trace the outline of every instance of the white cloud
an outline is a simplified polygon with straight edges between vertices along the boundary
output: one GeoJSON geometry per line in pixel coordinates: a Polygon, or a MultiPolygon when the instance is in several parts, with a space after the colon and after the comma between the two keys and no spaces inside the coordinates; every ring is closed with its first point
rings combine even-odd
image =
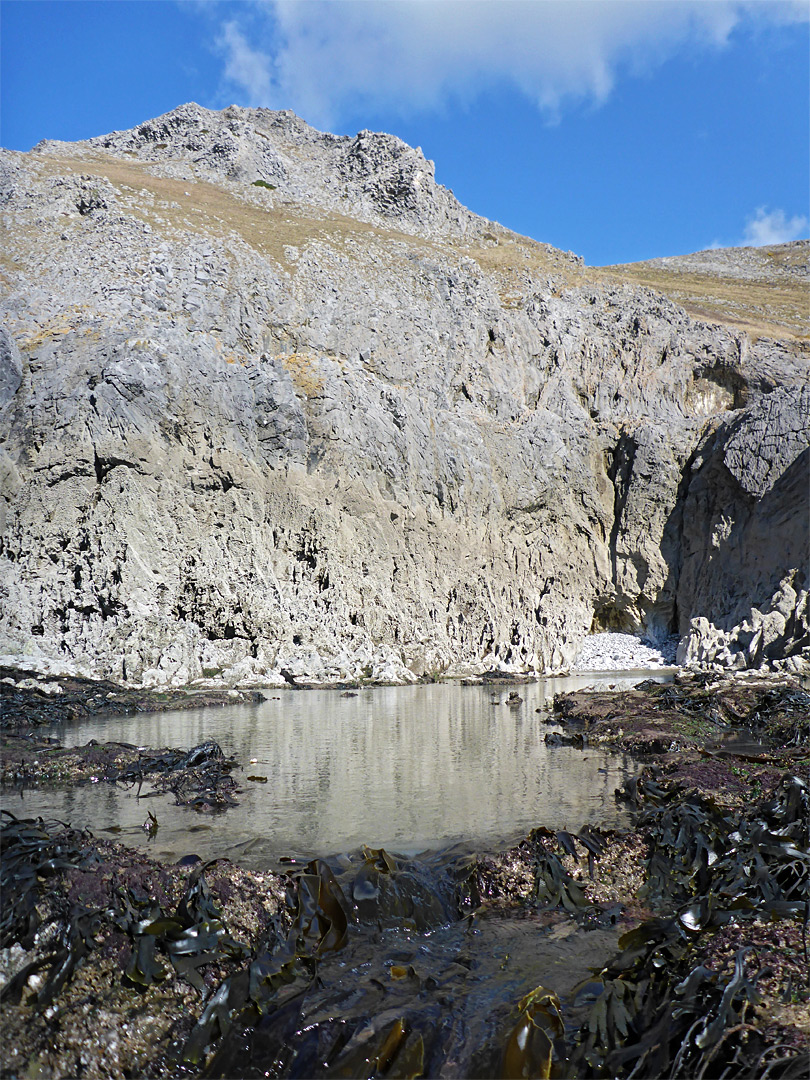
{"type": "Polygon", "coordinates": [[[269,58],[263,53],[252,48],[235,20],[224,23],[215,45],[225,57],[225,78],[239,87],[246,96],[245,103],[251,106],[265,105],[273,94],[269,58]]]}
{"type": "Polygon", "coordinates": [[[246,96],[248,104],[293,109],[312,123],[333,127],[347,111],[372,105],[408,111],[440,108],[449,100],[472,102],[480,92],[499,83],[516,87],[552,120],[572,101],[604,102],[621,72],[649,70],[683,47],[695,50],[723,46],[741,21],[786,22],[808,19],[807,4],[780,0],[516,0],[255,0],[237,7],[238,16],[224,24],[217,44],[225,59],[225,78],[246,96]]]}
{"type": "Polygon", "coordinates": [[[761,206],[747,219],[742,238],[733,242],[717,239],[710,244],[707,250],[713,250],[733,247],[764,246],[786,243],[799,239],[807,238],[810,227],[810,220],[807,216],[799,215],[788,217],[781,208],[770,210],[765,206],[761,206]]]}
{"type": "Polygon", "coordinates": [[[742,244],[746,246],[762,246],[785,243],[801,238],[807,234],[808,226],[808,217],[798,215],[788,218],[782,209],[769,210],[765,207],[759,207],[754,215],[747,220],[742,244]]]}

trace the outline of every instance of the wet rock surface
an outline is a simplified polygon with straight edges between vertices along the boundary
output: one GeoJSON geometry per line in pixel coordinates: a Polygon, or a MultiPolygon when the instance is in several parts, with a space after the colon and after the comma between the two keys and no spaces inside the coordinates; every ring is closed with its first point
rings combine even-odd
{"type": "MultiPolygon", "coordinates": [[[[685,672],[676,675],[673,684],[642,683],[628,691],[579,691],[555,696],[553,716],[566,728],[581,733],[587,744],[620,746],[636,753],[660,753],[694,750],[706,751],[736,733],[743,732],[753,744],[758,739],[774,742],[783,754],[803,757],[810,732],[810,695],[800,682],[779,676],[751,675],[745,679],[733,679],[719,675],[696,675],[685,672]]],[[[735,755],[732,745],[728,754],[735,755]]]]}
{"type": "Polygon", "coordinates": [[[36,726],[47,725],[67,720],[80,720],[90,715],[111,715],[133,712],[155,712],[243,702],[261,702],[265,697],[258,691],[216,690],[174,690],[154,691],[131,688],[107,681],[68,676],[49,676],[13,667],[0,666],[0,731],[26,730],[36,726]]]}
{"type": "Polygon", "coordinates": [[[130,849],[77,832],[58,822],[22,821],[3,814],[3,914],[0,953],[2,979],[3,1076],[14,1077],[36,1070],[42,1077],[156,1075],[156,1062],[178,1033],[188,1030],[187,1016],[197,1008],[200,998],[232,971],[284,905],[279,881],[273,875],[249,874],[226,862],[204,866],[192,855],[177,866],[162,865],[130,849]]]}
{"type": "Polygon", "coordinates": [[[374,849],[289,866],[285,874],[250,874],[225,861],[202,866],[193,854],[170,867],[58,824],[3,817],[3,1037],[17,1052],[2,1074],[138,1076],[502,1075],[802,1077],[810,1044],[806,919],[810,894],[810,768],[807,693],[796,680],[752,678],[715,682],[702,675],[612,695],[578,694],[557,698],[556,717],[594,737],[622,742],[637,732],[650,752],[649,765],[617,795],[634,809],[634,829],[622,832],[585,828],[574,834],[538,827],[516,848],[493,856],[453,851],[413,859],[374,849]],[[659,737],[682,748],[654,753],[659,737]],[[729,735],[760,740],[731,746],[729,735]]]}

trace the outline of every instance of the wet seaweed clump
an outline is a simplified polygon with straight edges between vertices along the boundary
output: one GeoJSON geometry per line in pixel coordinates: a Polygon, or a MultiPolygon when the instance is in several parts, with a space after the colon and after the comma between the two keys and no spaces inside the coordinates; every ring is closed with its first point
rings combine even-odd
{"type": "Polygon", "coordinates": [[[708,799],[649,773],[627,791],[647,840],[646,878],[641,892],[652,913],[618,939],[619,952],[565,993],[558,963],[560,942],[574,935],[596,957],[623,917],[624,904],[599,903],[592,894],[601,861],[610,859],[611,837],[589,828],[574,834],[538,828],[520,845],[534,883],[520,905],[494,910],[488,902],[488,872],[477,859],[459,858],[431,866],[374,849],[330,863],[319,860],[289,871],[287,926],[269,937],[244,970],[224,984],[209,1002],[177,1060],[209,1077],[307,1076],[424,1077],[443,1075],[452,1062],[453,1074],[486,1077],[706,1077],[803,1076],[808,1046],[802,1027],[782,1016],[763,1014],[763,1004],[793,991],[807,1005],[808,787],[800,778],[787,777],[778,794],[745,819],[732,816],[708,799]],[[773,924],[796,953],[781,971],[773,970],[773,924]],[[489,942],[498,941],[495,965],[489,942]]]}
{"type": "Polygon", "coordinates": [[[443,1075],[486,1077],[566,1076],[568,1026],[558,980],[577,981],[559,970],[562,947],[565,967],[585,974],[596,956],[608,957],[615,946],[615,910],[606,912],[589,900],[561,860],[583,855],[591,873],[608,846],[604,836],[586,828],[577,836],[540,829],[524,842],[524,857],[534,865],[534,888],[520,905],[492,907],[489,865],[468,854],[449,852],[411,860],[378,848],[289,869],[286,907],[289,921],[271,934],[243,971],[229,979],[209,1002],[184,1047],[178,1048],[177,1065],[200,1069],[204,1077],[263,1076],[429,1077],[443,1075]],[[555,990],[543,983],[556,967],[555,990]],[[577,945],[572,942],[581,929],[588,936],[577,945]]]}
{"type": "Polygon", "coordinates": [[[86,836],[59,823],[17,819],[7,811],[2,811],[2,859],[0,863],[0,890],[3,900],[0,922],[0,950],[19,945],[21,950],[31,950],[40,936],[50,943],[44,955],[24,966],[1,990],[0,1001],[19,1001],[23,989],[32,975],[43,971],[48,972],[31,1003],[49,1004],[70,977],[76,965],[90,950],[97,923],[97,913],[81,905],[74,907],[58,889],[44,895],[44,884],[57,878],[60,872],[85,863],[90,857],[86,836]],[[41,904],[45,900],[44,913],[41,904]]]}
{"type": "Polygon", "coordinates": [[[34,972],[47,972],[38,990],[27,1000],[32,1005],[50,1004],[83,958],[96,946],[96,936],[103,923],[120,929],[133,943],[122,977],[129,984],[147,986],[166,977],[165,964],[158,958],[161,953],[194,988],[204,989],[197,968],[214,962],[219,953],[242,959],[248,950],[227,935],[203,875],[208,864],[201,864],[192,872],[185,892],[171,913],[157,900],[136,886],[120,883],[104,896],[105,907],[91,907],[59,891],[44,893],[44,882],[61,871],[89,871],[100,860],[90,837],[57,822],[16,818],[4,810],[1,884],[5,903],[0,928],[0,948],[17,944],[29,950],[42,935],[53,947],[16,973],[3,988],[0,997],[18,1004],[34,972]],[[43,917],[40,905],[45,897],[47,914],[43,917]]]}
{"type": "Polygon", "coordinates": [[[240,790],[233,773],[241,767],[233,756],[226,757],[217,743],[209,740],[189,750],[177,748],[150,749],[119,742],[98,743],[94,739],[82,747],[64,748],[52,740],[45,740],[31,733],[5,736],[3,742],[4,759],[0,773],[0,784],[22,788],[40,784],[56,785],[107,782],[137,788],[138,797],[172,794],[177,804],[201,811],[222,810],[237,805],[236,797],[240,790]]]}
{"type": "Polygon", "coordinates": [[[763,732],[783,746],[801,748],[810,746],[810,693],[805,689],[793,686],[768,688],[747,719],[748,725],[753,729],[763,732]]]}
{"type": "Polygon", "coordinates": [[[591,1012],[579,1032],[571,1061],[573,1075],[600,1077],[765,1077],[797,1078],[807,1076],[810,985],[807,932],[810,915],[810,793],[805,778],[785,776],[778,792],[745,816],[732,815],[709,798],[648,770],[625,793],[638,810],[637,827],[647,832],[651,845],[644,896],[650,903],[675,912],[649,920],[620,939],[621,952],[582,993],[593,997],[591,1012]],[[759,985],[773,979],[780,1001],[795,993],[801,1026],[778,1025],[775,1017],[756,1013],[764,1000],[759,985]],[[791,944],[793,962],[774,970],[773,924],[781,924],[780,940],[791,944]],[[792,971],[785,985],[785,969],[792,971]]]}
{"type": "Polygon", "coordinates": [[[210,999],[184,1046],[178,1046],[173,1067],[199,1070],[204,1077],[263,1076],[428,1077],[441,1075],[513,1077],[558,1075],[565,1058],[565,1024],[559,995],[538,980],[556,949],[566,914],[540,921],[534,905],[489,917],[481,895],[485,876],[474,856],[451,852],[413,860],[378,849],[365,848],[354,854],[292,867],[288,873],[287,920],[279,921],[243,970],[225,982],[210,999]]]}
{"type": "Polygon", "coordinates": [[[202,1068],[203,1076],[315,1076],[336,1070],[337,1075],[429,1075],[430,1054],[442,1041],[440,1034],[447,1021],[436,993],[445,958],[431,962],[423,942],[431,932],[459,921],[459,883],[467,878],[472,862],[466,857],[442,868],[365,847],[361,852],[329,862],[320,859],[288,870],[287,920],[278,920],[245,969],[225,982],[208,1003],[185,1045],[178,1052],[178,1064],[202,1068]]]}
{"type": "Polygon", "coordinates": [[[4,810],[2,824],[0,959],[3,1038],[9,1049],[1,1075],[80,1075],[89,1064],[87,1046],[93,1045],[93,1073],[114,1076],[153,1075],[154,1060],[178,1030],[189,1031],[198,999],[208,996],[223,978],[242,964],[279,905],[271,874],[258,883],[236,867],[189,858],[176,867],[164,867],[135,852],[95,839],[60,822],[17,818],[4,810]],[[249,941],[237,941],[226,925],[223,906],[240,922],[249,941]]]}
{"type": "MultiPolygon", "coordinates": [[[[17,1023],[10,1036],[25,1044],[38,1031],[38,1052],[4,1075],[25,1075],[56,1059],[51,1075],[73,1075],[61,1043],[70,1027],[73,1047],[86,1046],[91,1022],[129,1033],[114,1063],[93,1059],[93,1074],[114,1076],[215,1077],[439,1077],[587,1077],[804,1077],[810,1027],[807,946],[810,802],[806,780],[788,774],[774,794],[741,816],[651,767],[625,790],[643,845],[587,827],[576,833],[537,828],[510,854],[508,875],[493,873],[496,862],[456,850],[413,859],[375,849],[288,866],[283,894],[277,877],[263,887],[280,903],[257,903],[250,931],[235,937],[222,911],[253,886],[239,868],[186,859],[183,867],[162,867],[122,848],[113,863],[104,844],[59,824],[5,817],[3,853],[4,943],[36,944],[36,956],[20,958],[4,991],[4,1012],[17,1023]],[[602,888],[622,844],[645,864],[642,884],[628,879],[621,901],[602,888]],[[520,896],[497,896],[519,881],[520,896]]],[[[94,1054],[111,1054],[107,1042],[93,1036],[94,1054]]]]}
{"type": "Polygon", "coordinates": [[[234,796],[239,790],[232,773],[239,767],[234,757],[225,757],[217,742],[207,741],[187,751],[176,749],[138,752],[138,759],[108,778],[118,782],[138,783],[139,794],[144,779],[149,778],[156,794],[171,792],[174,796],[176,804],[191,807],[197,810],[226,809],[237,804],[234,796]]]}

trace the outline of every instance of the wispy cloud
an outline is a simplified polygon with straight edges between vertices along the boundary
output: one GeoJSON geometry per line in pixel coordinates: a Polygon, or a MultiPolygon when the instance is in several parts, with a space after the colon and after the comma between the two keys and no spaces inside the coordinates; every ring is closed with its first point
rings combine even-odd
{"type": "Polygon", "coordinates": [[[788,218],[782,209],[769,210],[765,207],[759,207],[753,216],[747,220],[742,244],[750,246],[762,246],[785,243],[804,237],[808,231],[808,220],[806,216],[796,215],[788,218]]]}
{"type": "Polygon", "coordinates": [[[227,80],[239,87],[244,95],[244,104],[251,106],[266,105],[273,95],[273,89],[269,57],[264,53],[251,47],[237,21],[232,20],[223,24],[215,45],[225,59],[224,75],[227,80]]]}
{"type": "Polygon", "coordinates": [[[712,250],[735,247],[764,246],[786,243],[799,239],[807,238],[810,227],[810,219],[803,215],[788,216],[782,208],[770,209],[765,206],[761,206],[747,218],[742,237],[733,241],[715,239],[709,246],[708,250],[712,250]]]}
{"type": "Polygon", "coordinates": [[[293,109],[312,123],[333,127],[347,111],[374,105],[408,111],[440,108],[450,100],[473,101],[478,94],[501,83],[516,87],[552,121],[569,104],[579,101],[603,103],[624,71],[651,70],[680,48],[701,49],[722,47],[741,22],[789,22],[808,19],[807,4],[790,0],[751,2],[744,0],[576,0],[515,1],[511,0],[252,0],[228,11],[235,16],[222,25],[218,40],[227,82],[245,95],[243,103],[293,109]]]}

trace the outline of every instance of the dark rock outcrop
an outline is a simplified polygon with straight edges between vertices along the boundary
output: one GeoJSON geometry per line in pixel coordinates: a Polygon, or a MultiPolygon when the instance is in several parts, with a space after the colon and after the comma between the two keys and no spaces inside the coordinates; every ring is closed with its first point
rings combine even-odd
{"type": "Polygon", "coordinates": [[[694,464],[683,513],[683,561],[678,590],[682,639],[679,660],[713,662],[737,668],[756,667],[767,661],[781,661],[790,669],[799,669],[810,648],[810,613],[808,607],[810,544],[810,387],[776,390],[724,423],[705,439],[694,464]]]}

